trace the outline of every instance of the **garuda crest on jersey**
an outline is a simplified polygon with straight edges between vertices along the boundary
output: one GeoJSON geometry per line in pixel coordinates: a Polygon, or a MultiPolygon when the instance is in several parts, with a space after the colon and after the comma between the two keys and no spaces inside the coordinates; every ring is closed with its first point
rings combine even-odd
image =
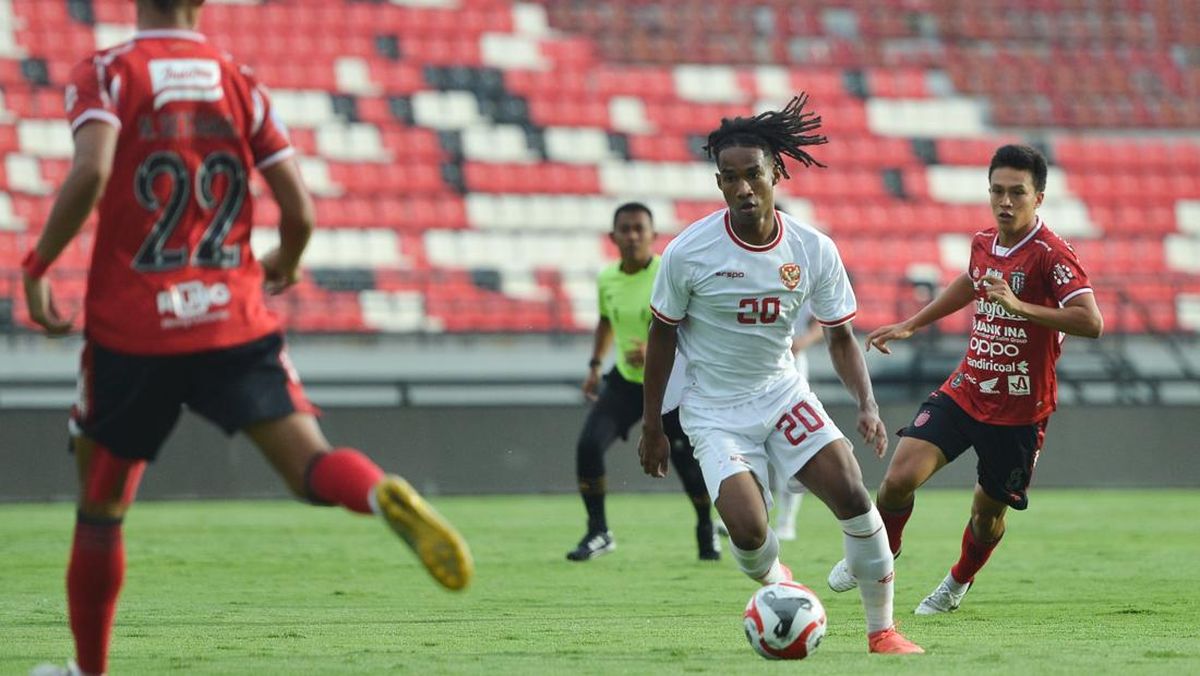
{"type": "Polygon", "coordinates": [[[794,263],[787,263],[780,266],[779,271],[781,280],[786,287],[790,290],[794,290],[799,284],[801,277],[801,270],[798,264],[794,263]]]}

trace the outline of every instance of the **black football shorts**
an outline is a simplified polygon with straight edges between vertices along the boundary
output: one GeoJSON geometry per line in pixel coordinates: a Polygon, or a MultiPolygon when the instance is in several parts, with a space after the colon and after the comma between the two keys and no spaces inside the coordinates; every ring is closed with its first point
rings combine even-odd
{"type": "Polygon", "coordinates": [[[979,484],[989,496],[1018,510],[1022,510],[1028,507],[1027,491],[1044,439],[1047,420],[1035,424],[1018,426],[987,424],[968,415],[953,399],[936,390],[922,405],[910,425],[900,431],[899,435],[928,441],[939,448],[948,462],[953,462],[969,447],[974,447],[977,457],[977,472],[979,484]]]}
{"type": "Polygon", "coordinates": [[[254,423],[281,418],[298,411],[315,413],[288,359],[282,334],[273,333],[251,342],[227,348],[179,355],[131,355],[112,351],[90,340],[85,345],[81,362],[79,401],[72,412],[72,429],[108,448],[113,454],[123,458],[153,460],[177,421],[184,406],[219,426],[228,436],[254,423]]]}

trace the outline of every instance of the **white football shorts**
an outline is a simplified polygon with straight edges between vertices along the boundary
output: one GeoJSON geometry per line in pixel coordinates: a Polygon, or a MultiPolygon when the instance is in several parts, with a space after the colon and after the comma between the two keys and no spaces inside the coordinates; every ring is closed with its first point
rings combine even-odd
{"type": "Polygon", "coordinates": [[[785,476],[792,477],[821,449],[844,436],[803,380],[798,376],[782,378],[762,393],[743,403],[719,407],[709,407],[692,397],[680,408],[680,423],[694,446],[694,454],[702,470],[708,492],[713,501],[717,501],[722,481],[745,470],[752,472],[761,489],[768,511],[773,504],[768,478],[768,464],[785,476]]]}

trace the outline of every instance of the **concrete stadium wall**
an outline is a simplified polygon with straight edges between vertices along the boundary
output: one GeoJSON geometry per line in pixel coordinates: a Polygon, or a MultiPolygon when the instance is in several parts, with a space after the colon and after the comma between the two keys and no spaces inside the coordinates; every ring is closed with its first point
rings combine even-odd
{"type": "MultiPolygon", "coordinates": [[[[574,491],[574,443],[587,410],[579,406],[427,407],[395,408],[327,408],[322,425],[332,442],[365,449],[387,469],[404,474],[421,490],[433,494],[561,493],[574,491]]],[[[1061,409],[1052,419],[1033,485],[1043,487],[1200,487],[1200,456],[1196,437],[1200,429],[1200,410],[1195,407],[1152,407],[1078,406],[1061,409]]],[[[287,491],[245,438],[228,439],[201,419],[187,413],[143,482],[140,497],[150,499],[259,497],[282,497],[287,491]]],[[[76,488],[73,461],[66,451],[65,411],[0,409],[0,501],[73,499],[76,488]]],[[[636,461],[636,427],[631,441],[616,444],[607,455],[610,492],[678,491],[678,479],[654,480],[642,475],[636,461]]],[[[968,487],[974,479],[974,459],[968,453],[932,480],[931,486],[968,487]]],[[[858,454],[867,486],[873,491],[886,467],[859,443],[858,454]]],[[[884,419],[891,430],[906,424],[915,411],[915,404],[884,406],[884,419]]],[[[843,406],[828,407],[843,431],[853,431],[853,409],[843,406]]]]}

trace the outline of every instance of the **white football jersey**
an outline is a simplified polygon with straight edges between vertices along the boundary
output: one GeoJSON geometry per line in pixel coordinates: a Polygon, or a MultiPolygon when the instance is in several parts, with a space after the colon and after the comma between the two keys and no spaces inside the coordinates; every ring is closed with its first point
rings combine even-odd
{"type": "Polygon", "coordinates": [[[728,210],[720,210],[692,224],[668,245],[652,289],[651,310],[659,320],[678,326],[679,352],[688,360],[686,402],[696,399],[718,402],[754,394],[783,376],[796,373],[790,347],[798,314],[805,303],[810,303],[813,316],[824,326],[836,326],[850,321],[856,313],[855,297],[835,244],[828,236],[786,214],[776,212],[777,235],[770,243],[756,247],[739,239],[733,230],[728,210]]]}

